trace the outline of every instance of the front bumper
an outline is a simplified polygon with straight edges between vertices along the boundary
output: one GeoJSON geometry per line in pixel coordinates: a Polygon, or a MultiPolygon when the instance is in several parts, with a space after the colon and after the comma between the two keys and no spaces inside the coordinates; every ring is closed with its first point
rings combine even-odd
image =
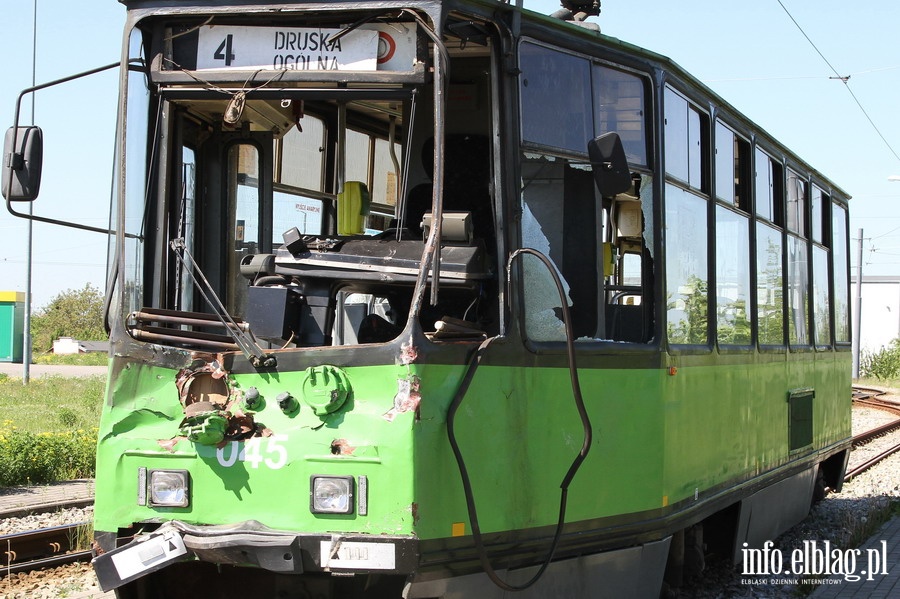
{"type": "Polygon", "coordinates": [[[229,525],[200,526],[172,520],[151,533],[140,535],[126,545],[98,555],[92,561],[101,590],[108,591],[180,561],[194,559],[219,564],[256,567],[281,574],[301,574],[308,572],[410,574],[416,570],[419,560],[419,543],[416,537],[335,533],[331,534],[301,534],[270,529],[254,520],[229,525]]]}

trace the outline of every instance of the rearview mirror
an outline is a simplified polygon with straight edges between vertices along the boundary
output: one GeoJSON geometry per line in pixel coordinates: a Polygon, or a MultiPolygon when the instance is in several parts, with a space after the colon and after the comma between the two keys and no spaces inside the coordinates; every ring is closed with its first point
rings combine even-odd
{"type": "Polygon", "coordinates": [[[40,187],[42,163],[42,133],[41,128],[34,126],[26,127],[11,127],[6,131],[3,158],[2,185],[2,196],[9,201],[31,201],[38,197],[40,187]]]}
{"type": "Polygon", "coordinates": [[[630,190],[633,185],[630,171],[622,143],[617,133],[609,132],[588,141],[588,152],[592,170],[596,185],[603,197],[612,197],[630,190]]]}

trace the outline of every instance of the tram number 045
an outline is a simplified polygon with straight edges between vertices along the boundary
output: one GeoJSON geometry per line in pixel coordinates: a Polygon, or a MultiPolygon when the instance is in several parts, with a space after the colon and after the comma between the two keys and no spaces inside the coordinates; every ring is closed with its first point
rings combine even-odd
{"type": "Polygon", "coordinates": [[[255,469],[259,468],[261,464],[271,469],[279,469],[287,464],[287,449],[282,443],[287,441],[287,435],[275,435],[265,438],[254,437],[243,441],[232,441],[216,450],[216,457],[219,464],[226,468],[234,466],[238,461],[248,463],[255,469]]]}

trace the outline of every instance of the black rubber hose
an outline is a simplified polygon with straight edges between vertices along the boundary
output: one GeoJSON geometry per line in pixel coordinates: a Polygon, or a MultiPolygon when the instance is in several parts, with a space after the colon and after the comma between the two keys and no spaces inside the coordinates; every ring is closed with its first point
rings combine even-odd
{"type": "Polygon", "coordinates": [[[582,395],[578,377],[571,320],[565,291],[555,266],[545,255],[531,248],[522,248],[512,253],[507,262],[507,282],[511,281],[510,272],[513,261],[522,254],[531,254],[540,259],[550,272],[560,296],[565,329],[569,370],[574,401],[583,426],[583,443],[561,483],[559,515],[555,533],[548,553],[537,573],[523,585],[513,585],[501,579],[491,564],[486,552],[477,516],[477,511],[469,475],[454,432],[455,415],[463,400],[486,350],[498,337],[487,338],[475,351],[470,361],[466,372],[448,409],[447,420],[447,431],[450,444],[456,459],[462,481],[473,538],[480,561],[485,572],[494,584],[504,590],[513,592],[528,589],[540,579],[551,562],[558,546],[564,528],[568,488],[589,451],[592,440],[592,428],[582,395]]]}

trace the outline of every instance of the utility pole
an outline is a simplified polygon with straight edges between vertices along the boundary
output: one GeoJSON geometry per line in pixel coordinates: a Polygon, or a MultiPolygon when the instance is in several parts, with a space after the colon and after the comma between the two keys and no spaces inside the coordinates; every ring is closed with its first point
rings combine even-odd
{"type": "MultiPolygon", "coordinates": [[[[27,385],[30,380],[30,365],[32,357],[31,315],[32,309],[33,233],[33,221],[29,218],[27,222],[27,257],[25,302],[23,352],[23,384],[27,385]]],[[[33,1],[33,41],[32,64],[32,88],[36,85],[37,12],[38,0],[33,1]]],[[[35,112],[35,94],[31,93],[31,124],[34,125],[36,121],[35,112]]],[[[33,208],[32,202],[28,202],[28,212],[30,217],[33,208]]]]}
{"type": "Polygon", "coordinates": [[[858,229],[857,273],[855,305],[855,316],[853,324],[852,347],[853,362],[852,373],[852,379],[859,379],[860,359],[861,348],[860,343],[862,283],[863,236],[863,228],[858,229]]]}

